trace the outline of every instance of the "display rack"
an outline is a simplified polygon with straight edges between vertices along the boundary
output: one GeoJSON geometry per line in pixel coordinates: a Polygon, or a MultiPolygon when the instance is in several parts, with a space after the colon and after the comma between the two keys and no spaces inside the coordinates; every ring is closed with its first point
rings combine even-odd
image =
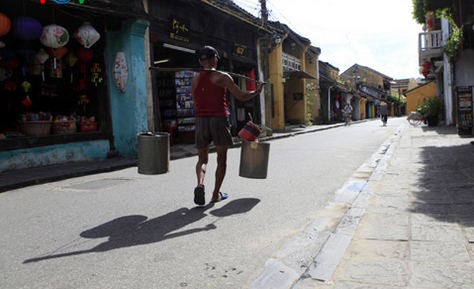
{"type": "Polygon", "coordinates": [[[166,131],[172,133],[173,127],[176,126],[176,113],[177,115],[176,106],[176,98],[175,100],[176,91],[174,77],[173,73],[159,73],[157,77],[157,81],[158,93],[160,108],[161,117],[163,128],[166,131]]]}
{"type": "Polygon", "coordinates": [[[473,95],[472,86],[464,86],[462,87],[456,87],[456,94],[458,113],[458,119],[457,124],[458,134],[472,134],[473,122],[473,98],[472,100],[473,95]]]}
{"type": "Polygon", "coordinates": [[[192,96],[191,91],[191,82],[195,72],[189,71],[181,71],[175,73],[176,101],[176,106],[177,114],[176,112],[177,126],[177,137],[181,143],[194,143],[195,125],[195,118],[194,105],[192,96]]]}

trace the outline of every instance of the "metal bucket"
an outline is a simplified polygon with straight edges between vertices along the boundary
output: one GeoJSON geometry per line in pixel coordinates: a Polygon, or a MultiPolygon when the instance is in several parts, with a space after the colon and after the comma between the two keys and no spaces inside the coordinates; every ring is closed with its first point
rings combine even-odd
{"type": "Polygon", "coordinates": [[[142,133],[138,135],[138,173],[143,174],[151,175],[152,174],[161,174],[165,173],[169,171],[170,153],[169,137],[169,133],[163,132],[155,133],[142,133]]]}
{"type": "Polygon", "coordinates": [[[242,142],[240,162],[239,176],[249,178],[261,179],[265,179],[267,176],[270,143],[248,142],[242,142]]]}

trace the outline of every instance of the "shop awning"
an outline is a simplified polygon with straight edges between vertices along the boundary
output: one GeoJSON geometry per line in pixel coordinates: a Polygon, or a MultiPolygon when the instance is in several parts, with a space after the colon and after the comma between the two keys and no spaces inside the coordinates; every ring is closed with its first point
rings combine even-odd
{"type": "Polygon", "coordinates": [[[302,78],[311,79],[316,79],[316,77],[309,74],[303,71],[299,70],[297,71],[286,71],[283,73],[283,77],[286,78],[293,78],[304,79],[302,78]]]}

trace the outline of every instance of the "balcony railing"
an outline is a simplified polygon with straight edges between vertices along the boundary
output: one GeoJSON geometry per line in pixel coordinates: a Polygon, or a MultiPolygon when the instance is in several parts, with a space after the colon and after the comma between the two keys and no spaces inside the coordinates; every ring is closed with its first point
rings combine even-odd
{"type": "Polygon", "coordinates": [[[436,31],[426,32],[419,34],[419,58],[420,64],[426,61],[430,61],[433,57],[441,57],[443,52],[442,49],[443,44],[442,39],[442,33],[441,29],[436,31]]]}

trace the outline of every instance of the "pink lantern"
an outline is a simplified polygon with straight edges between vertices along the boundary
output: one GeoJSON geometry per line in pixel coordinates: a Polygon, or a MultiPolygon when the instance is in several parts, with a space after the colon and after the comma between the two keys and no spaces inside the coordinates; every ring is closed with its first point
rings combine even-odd
{"type": "Polygon", "coordinates": [[[69,39],[69,34],[67,30],[63,27],[58,25],[53,24],[44,27],[40,39],[40,41],[44,46],[52,48],[58,48],[64,46],[68,43],[69,39]]]}
{"type": "Polygon", "coordinates": [[[73,36],[80,44],[86,48],[90,48],[93,45],[100,39],[100,35],[94,27],[88,22],[84,22],[76,31],[73,36]]]}
{"type": "Polygon", "coordinates": [[[12,32],[15,37],[22,40],[32,40],[40,38],[42,31],[42,27],[39,21],[30,17],[22,16],[15,19],[13,23],[13,27],[12,32]]]}

